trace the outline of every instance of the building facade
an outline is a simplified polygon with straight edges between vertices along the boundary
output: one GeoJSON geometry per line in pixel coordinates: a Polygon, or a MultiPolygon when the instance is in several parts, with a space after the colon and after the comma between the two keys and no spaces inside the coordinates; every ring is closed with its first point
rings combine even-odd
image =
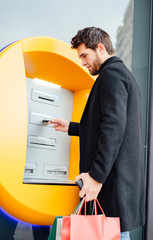
{"type": "Polygon", "coordinates": [[[116,55],[121,58],[128,68],[131,70],[132,60],[132,48],[133,30],[133,0],[131,0],[129,3],[129,4],[124,15],[123,25],[118,27],[117,32],[117,40],[115,49],[116,51],[116,55]]]}

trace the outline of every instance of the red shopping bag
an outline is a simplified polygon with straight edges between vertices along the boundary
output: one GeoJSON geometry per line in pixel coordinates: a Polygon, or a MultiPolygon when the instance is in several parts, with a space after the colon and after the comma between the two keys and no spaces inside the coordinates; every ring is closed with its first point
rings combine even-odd
{"type": "MultiPolygon", "coordinates": [[[[61,231],[61,240],[70,240],[70,223],[72,214],[71,216],[63,216],[62,226],[61,231]]],[[[84,199],[83,199],[78,206],[80,207],[75,209],[77,210],[72,211],[76,214],[80,213],[81,210],[84,202],[84,199]]]]}
{"type": "MultiPolygon", "coordinates": [[[[87,240],[85,239],[92,240],[120,240],[120,221],[118,217],[106,217],[98,201],[99,200],[95,200],[95,211],[96,215],[86,215],[86,202],[84,198],[85,208],[85,215],[71,215],[67,220],[69,223],[66,225],[66,218],[62,225],[62,232],[67,229],[67,237],[65,234],[65,236],[61,234],[61,240],[87,240]],[[96,204],[98,204],[103,214],[104,215],[97,215],[97,209],[96,204]]],[[[82,207],[81,205],[80,212],[82,207]]]]}
{"type": "Polygon", "coordinates": [[[62,226],[61,231],[61,240],[70,240],[70,216],[63,216],[62,226]]]}

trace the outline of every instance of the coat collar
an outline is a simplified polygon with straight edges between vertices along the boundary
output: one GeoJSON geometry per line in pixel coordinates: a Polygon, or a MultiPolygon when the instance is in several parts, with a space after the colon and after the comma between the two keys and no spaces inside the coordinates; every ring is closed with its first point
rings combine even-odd
{"type": "Polygon", "coordinates": [[[101,71],[105,68],[104,67],[112,63],[117,62],[123,62],[121,59],[115,56],[113,56],[109,58],[101,65],[100,71],[101,71]]]}
{"type": "MultiPolygon", "coordinates": [[[[82,115],[81,120],[81,122],[84,117],[87,111],[89,104],[89,103],[91,99],[91,96],[93,100],[95,94],[96,94],[94,90],[96,85],[97,81],[96,81],[95,82],[92,88],[87,101],[84,111],[82,115]]],[[[100,72],[105,68],[103,67],[105,67],[110,64],[116,62],[121,62],[123,61],[119,58],[115,56],[113,56],[109,58],[101,65],[100,72]]],[[[98,77],[97,75],[97,78],[96,80],[99,78],[98,77]]]]}

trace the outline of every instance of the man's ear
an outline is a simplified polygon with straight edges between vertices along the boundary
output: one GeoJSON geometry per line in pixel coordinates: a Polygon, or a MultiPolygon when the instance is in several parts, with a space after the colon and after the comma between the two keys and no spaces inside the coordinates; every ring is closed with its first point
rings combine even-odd
{"type": "Polygon", "coordinates": [[[101,43],[100,42],[97,46],[100,51],[105,51],[106,50],[105,46],[101,43]]]}

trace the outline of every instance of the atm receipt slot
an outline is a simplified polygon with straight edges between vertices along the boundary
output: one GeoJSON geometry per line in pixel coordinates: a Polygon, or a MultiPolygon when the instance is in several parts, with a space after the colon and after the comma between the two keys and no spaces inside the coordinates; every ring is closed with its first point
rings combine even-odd
{"type": "Polygon", "coordinates": [[[54,138],[49,138],[38,136],[33,135],[29,135],[28,138],[28,146],[31,147],[41,148],[45,148],[53,150],[56,149],[56,144],[57,140],[54,138]]]}
{"type": "Polygon", "coordinates": [[[35,89],[32,89],[32,100],[40,102],[45,103],[52,105],[59,106],[59,96],[39,90],[35,89]]]}

